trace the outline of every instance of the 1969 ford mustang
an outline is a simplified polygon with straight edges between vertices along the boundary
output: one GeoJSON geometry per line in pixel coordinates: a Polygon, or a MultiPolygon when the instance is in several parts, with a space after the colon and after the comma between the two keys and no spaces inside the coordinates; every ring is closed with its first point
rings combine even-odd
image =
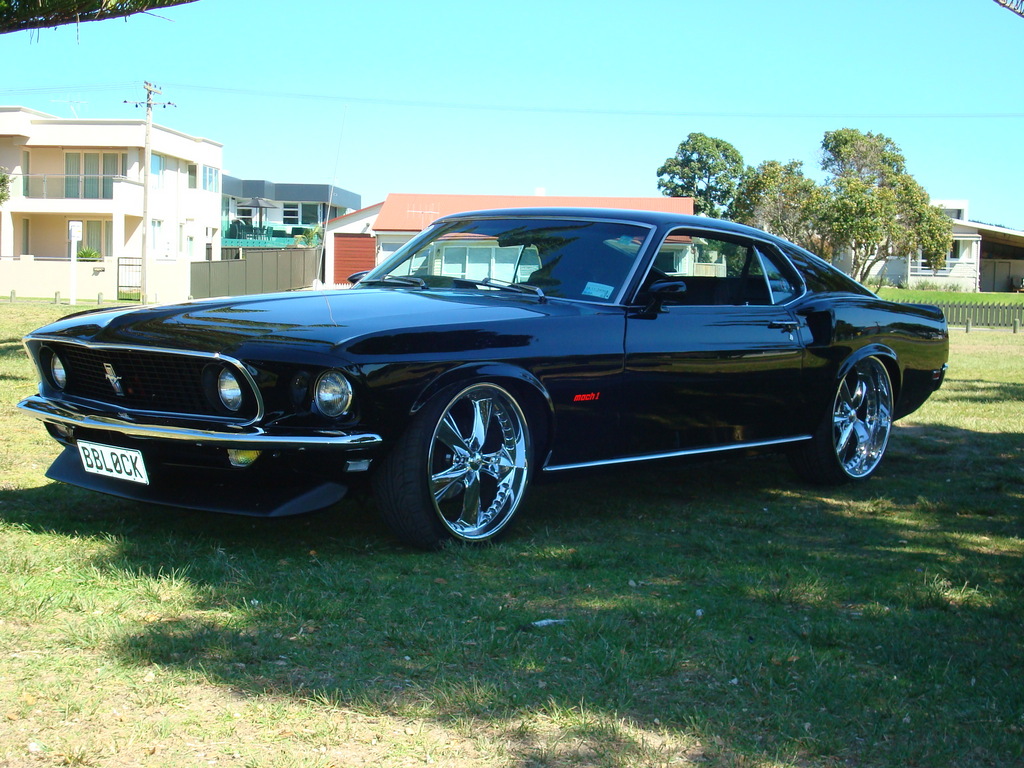
{"type": "Polygon", "coordinates": [[[662,458],[751,449],[786,449],[801,477],[817,483],[866,480],[882,462],[893,421],[916,410],[942,382],[948,355],[947,324],[938,308],[887,303],[819,258],[783,240],[750,228],[715,220],[652,212],[539,208],[468,213],[442,218],[347,290],[275,294],[76,314],[31,333],[24,342],[40,373],[39,392],[20,403],[65,449],[47,472],[50,478],[122,497],[194,509],[267,516],[301,513],[333,505],[357,477],[370,474],[380,513],[396,535],[409,544],[432,549],[448,540],[489,541],[508,529],[537,474],[662,458]]]}

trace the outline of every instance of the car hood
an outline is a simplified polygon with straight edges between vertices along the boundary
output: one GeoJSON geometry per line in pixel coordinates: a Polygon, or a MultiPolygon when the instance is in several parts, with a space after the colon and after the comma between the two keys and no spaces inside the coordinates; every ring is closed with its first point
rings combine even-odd
{"type": "Polygon", "coordinates": [[[425,291],[413,289],[370,288],[354,290],[306,291],[206,300],[178,304],[84,313],[71,316],[43,328],[36,333],[68,337],[96,343],[141,346],[209,352],[242,357],[260,347],[265,354],[272,345],[304,345],[337,352],[339,347],[358,353],[380,353],[383,349],[381,339],[394,339],[406,332],[420,335],[458,328],[481,329],[499,323],[512,323],[554,315],[579,315],[599,311],[599,307],[563,302],[543,302],[531,297],[488,291],[425,291]]]}

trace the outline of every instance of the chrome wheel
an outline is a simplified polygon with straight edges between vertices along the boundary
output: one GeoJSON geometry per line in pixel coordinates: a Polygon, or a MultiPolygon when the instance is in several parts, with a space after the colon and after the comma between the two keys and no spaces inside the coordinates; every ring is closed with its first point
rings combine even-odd
{"type": "Polygon", "coordinates": [[[890,380],[884,365],[874,357],[859,361],[840,382],[835,399],[832,420],[832,435],[835,454],[844,473],[854,479],[866,477],[872,473],[881,461],[885,451],[891,429],[893,398],[890,380]]]}
{"type": "Polygon", "coordinates": [[[462,540],[477,541],[494,537],[511,520],[526,490],[530,469],[529,429],[522,411],[510,393],[495,384],[479,382],[459,392],[443,410],[429,442],[427,465],[429,493],[438,519],[451,535],[462,540]]]}

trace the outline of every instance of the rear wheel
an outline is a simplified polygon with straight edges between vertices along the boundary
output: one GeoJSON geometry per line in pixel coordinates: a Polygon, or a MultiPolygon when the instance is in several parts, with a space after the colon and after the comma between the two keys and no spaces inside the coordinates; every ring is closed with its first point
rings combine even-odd
{"type": "Polygon", "coordinates": [[[892,423],[893,396],[890,378],[886,367],[878,358],[869,357],[860,361],[838,382],[831,410],[821,422],[812,440],[804,444],[794,455],[794,465],[803,478],[816,483],[837,484],[869,478],[879,466],[886,450],[892,423]]]}
{"type": "Polygon", "coordinates": [[[497,538],[513,520],[526,491],[532,470],[530,432],[526,418],[514,395],[492,382],[480,382],[456,389],[450,389],[431,400],[417,416],[374,475],[375,494],[384,519],[398,537],[412,546],[433,549],[448,540],[483,542],[497,538]]]}

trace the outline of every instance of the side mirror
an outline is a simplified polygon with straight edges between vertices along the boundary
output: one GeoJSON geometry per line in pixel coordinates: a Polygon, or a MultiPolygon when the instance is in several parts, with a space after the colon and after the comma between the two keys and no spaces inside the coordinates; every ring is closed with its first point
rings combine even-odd
{"type": "Polygon", "coordinates": [[[680,280],[658,280],[651,284],[647,292],[652,296],[660,297],[663,302],[681,301],[687,289],[685,281],[680,280]]]}
{"type": "Polygon", "coordinates": [[[347,279],[352,285],[356,284],[364,278],[369,272],[369,270],[364,270],[351,274],[347,279]]]}
{"type": "Polygon", "coordinates": [[[656,280],[646,289],[647,303],[638,316],[642,318],[654,318],[661,312],[664,305],[682,303],[686,292],[686,285],[683,280],[656,280]]]}

